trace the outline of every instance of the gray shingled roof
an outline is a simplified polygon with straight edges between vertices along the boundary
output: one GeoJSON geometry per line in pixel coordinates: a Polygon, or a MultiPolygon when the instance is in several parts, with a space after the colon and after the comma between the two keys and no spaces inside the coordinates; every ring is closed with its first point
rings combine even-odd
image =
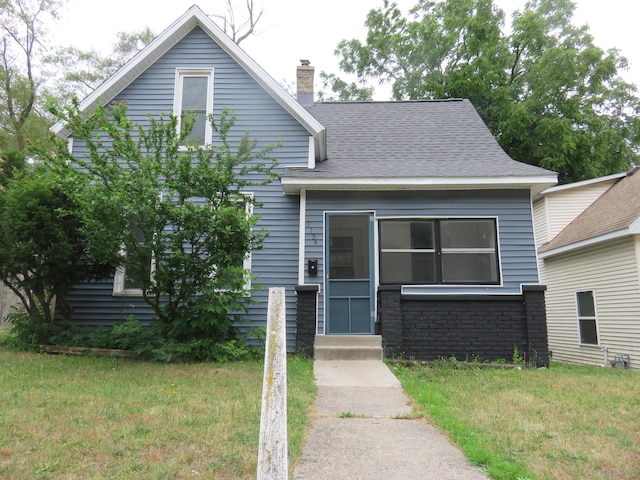
{"type": "Polygon", "coordinates": [[[315,169],[288,169],[286,176],[292,178],[319,178],[336,179],[363,178],[468,177],[542,176],[549,177],[553,172],[513,160],[504,152],[469,101],[456,99],[435,101],[321,103],[308,107],[308,111],[327,129],[327,160],[317,164],[315,169]]]}
{"type": "Polygon", "coordinates": [[[539,252],[541,253],[623,230],[631,226],[640,216],[640,167],[634,167],[628,174],[613,185],[550,241],[539,248],[539,252]]]}

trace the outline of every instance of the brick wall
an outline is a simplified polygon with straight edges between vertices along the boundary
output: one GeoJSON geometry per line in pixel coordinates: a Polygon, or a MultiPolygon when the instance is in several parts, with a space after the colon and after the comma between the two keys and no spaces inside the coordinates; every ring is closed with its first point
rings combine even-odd
{"type": "Polygon", "coordinates": [[[459,360],[472,360],[477,358],[483,361],[501,360],[512,361],[515,346],[522,356],[540,366],[549,364],[543,286],[523,286],[523,295],[497,296],[414,296],[402,295],[400,286],[382,286],[378,294],[379,331],[385,344],[385,355],[426,360],[455,357],[459,360]]]}
{"type": "Polygon", "coordinates": [[[296,351],[307,355],[312,356],[316,330],[317,302],[319,287],[318,285],[300,285],[296,287],[297,303],[296,345],[296,351]]]}

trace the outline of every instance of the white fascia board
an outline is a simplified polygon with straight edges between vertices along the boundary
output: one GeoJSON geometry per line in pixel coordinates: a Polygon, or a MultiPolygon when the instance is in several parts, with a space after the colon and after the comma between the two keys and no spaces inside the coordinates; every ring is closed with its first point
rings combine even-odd
{"type": "MultiPolygon", "coordinates": [[[[172,47],[187,33],[195,26],[194,8],[200,10],[194,5],[184,14],[141,50],[116,72],[82,100],[79,106],[81,112],[92,112],[96,107],[99,100],[103,103],[107,103],[134,81],[143,72],[172,47]]],[[[58,122],[49,129],[59,136],[66,136],[70,133],[66,131],[64,124],[58,122]]]]}
{"type": "Polygon", "coordinates": [[[637,219],[630,227],[620,230],[591,238],[553,249],[538,254],[539,258],[544,259],[571,252],[576,250],[612,240],[635,234],[640,234],[640,223],[637,219]]]}
{"type": "MultiPolygon", "coordinates": [[[[105,103],[110,101],[195,27],[199,26],[224,50],[260,85],[316,139],[316,159],[320,161],[326,158],[325,128],[279,84],[237,45],[197,6],[193,5],[181,16],[114,74],[84,99],[79,106],[81,111],[92,111],[96,106],[99,99],[105,103]]],[[[57,136],[66,137],[69,133],[60,121],[50,128],[57,136]]]]}
{"type": "Polygon", "coordinates": [[[568,184],[561,185],[557,185],[546,189],[539,194],[541,195],[545,195],[553,193],[560,191],[573,189],[605,182],[618,179],[625,177],[628,173],[624,172],[622,173],[614,174],[610,175],[568,184]]]}
{"type": "Polygon", "coordinates": [[[555,175],[540,177],[467,177],[463,178],[455,177],[400,178],[353,178],[337,179],[294,177],[282,176],[281,181],[284,194],[298,194],[301,189],[317,190],[420,190],[459,189],[463,190],[504,188],[508,189],[519,188],[529,188],[534,194],[556,183],[557,179],[555,175]]]}
{"type": "Polygon", "coordinates": [[[314,136],[310,136],[309,139],[308,161],[308,165],[307,165],[309,169],[315,169],[316,163],[316,157],[315,150],[316,152],[315,144],[315,140],[314,136]]]}

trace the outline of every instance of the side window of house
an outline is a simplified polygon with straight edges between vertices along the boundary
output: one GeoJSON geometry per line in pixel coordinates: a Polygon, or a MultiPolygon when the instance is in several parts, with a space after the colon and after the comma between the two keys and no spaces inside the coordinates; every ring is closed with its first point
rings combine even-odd
{"type": "MultiPolygon", "coordinates": [[[[244,198],[239,198],[236,202],[237,208],[243,211],[248,218],[253,214],[253,205],[251,202],[247,202],[244,198]]],[[[244,271],[251,272],[251,252],[247,252],[241,264],[235,265],[235,266],[244,271]]],[[[251,291],[251,278],[250,274],[243,277],[243,290],[247,291],[251,291]]],[[[233,277],[229,277],[229,278],[231,284],[235,283],[233,277]]],[[[249,193],[245,193],[246,196],[251,197],[254,196],[249,193]]],[[[215,270],[213,274],[215,276],[215,270]]]]}
{"type": "Polygon", "coordinates": [[[598,345],[597,319],[596,314],[595,292],[592,290],[576,292],[576,300],[580,339],[580,343],[587,345],[598,345]]]}
{"type": "MultiPolygon", "coordinates": [[[[155,267],[153,257],[149,256],[138,263],[119,267],[115,274],[113,291],[114,295],[124,295],[141,296],[143,287],[148,281],[155,267]]],[[[144,238],[140,229],[136,228],[135,231],[136,238],[139,243],[144,243],[144,238]]]]}
{"type": "Polygon", "coordinates": [[[380,220],[380,282],[385,284],[499,284],[499,270],[496,223],[495,219],[444,219],[440,220],[405,219],[401,220],[380,220]]]}
{"type": "Polygon", "coordinates": [[[183,128],[185,115],[190,114],[195,115],[195,122],[190,133],[185,139],[183,145],[203,146],[211,142],[212,134],[212,129],[207,117],[213,113],[213,69],[177,69],[174,98],[174,113],[179,119],[179,130],[183,128]]]}
{"type": "MultiPolygon", "coordinates": [[[[237,203],[238,208],[244,211],[247,217],[250,217],[253,213],[253,204],[244,200],[245,199],[240,199],[237,203]]],[[[243,261],[242,268],[243,270],[250,271],[251,269],[251,252],[247,252],[247,253],[243,261]]],[[[251,290],[251,277],[247,276],[244,280],[244,286],[245,290],[251,290]]]]}

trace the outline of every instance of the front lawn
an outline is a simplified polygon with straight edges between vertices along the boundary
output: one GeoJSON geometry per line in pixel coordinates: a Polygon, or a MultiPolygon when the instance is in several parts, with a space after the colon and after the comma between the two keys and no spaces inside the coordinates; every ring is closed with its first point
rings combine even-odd
{"type": "Polygon", "coordinates": [[[532,479],[572,480],[577,479],[603,479],[630,480],[640,478],[640,373],[634,371],[554,364],[548,369],[490,369],[443,362],[439,365],[391,363],[390,368],[399,378],[405,389],[416,402],[418,412],[449,435],[471,461],[484,467],[493,479],[517,480],[532,479]]]}
{"type": "MultiPolygon", "coordinates": [[[[248,479],[256,476],[263,366],[259,361],[219,364],[171,365],[102,357],[45,355],[9,351],[0,349],[0,478],[129,479],[193,478],[206,479],[248,479]]],[[[289,443],[291,464],[299,457],[315,394],[312,360],[293,357],[288,360],[289,443]]]]}

